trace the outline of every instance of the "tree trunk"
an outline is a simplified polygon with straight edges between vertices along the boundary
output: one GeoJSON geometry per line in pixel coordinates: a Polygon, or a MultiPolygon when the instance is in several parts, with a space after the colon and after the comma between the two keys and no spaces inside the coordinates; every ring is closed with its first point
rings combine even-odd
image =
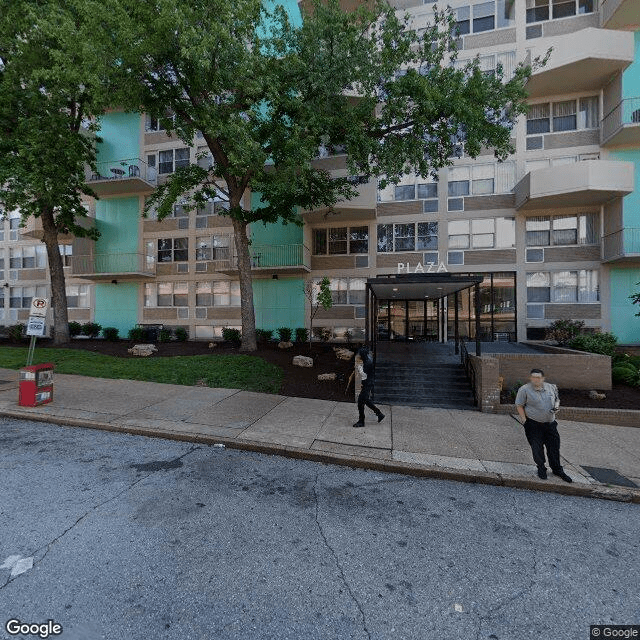
{"type": "Polygon", "coordinates": [[[66,289],[62,258],[59,250],[57,229],[55,225],[53,210],[44,210],[41,215],[44,233],[43,238],[47,250],[51,287],[51,299],[54,321],[52,331],[53,340],[54,344],[63,344],[69,342],[69,332],[66,289]]]}
{"type": "Polygon", "coordinates": [[[247,233],[247,223],[233,219],[234,237],[239,275],[241,300],[242,340],[241,351],[250,352],[257,350],[255,316],[252,281],[251,263],[247,233]]]}

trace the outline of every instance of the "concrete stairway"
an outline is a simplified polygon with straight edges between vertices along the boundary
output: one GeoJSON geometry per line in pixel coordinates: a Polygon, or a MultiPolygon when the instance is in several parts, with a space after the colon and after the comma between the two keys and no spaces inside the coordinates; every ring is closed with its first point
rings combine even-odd
{"type": "Polygon", "coordinates": [[[391,358],[378,357],[376,365],[375,386],[375,403],[385,404],[462,409],[474,409],[473,395],[470,383],[458,357],[448,353],[444,353],[438,348],[431,353],[416,353],[415,357],[391,358]]]}

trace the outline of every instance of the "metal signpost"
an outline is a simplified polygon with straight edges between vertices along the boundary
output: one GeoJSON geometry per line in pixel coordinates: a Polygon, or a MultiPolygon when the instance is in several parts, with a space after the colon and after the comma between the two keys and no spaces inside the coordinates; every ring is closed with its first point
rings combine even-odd
{"type": "Polygon", "coordinates": [[[46,317],[49,301],[44,298],[34,297],[32,300],[31,308],[26,331],[26,335],[31,336],[27,359],[27,366],[31,366],[33,359],[35,346],[37,337],[44,337],[46,330],[46,317]]]}

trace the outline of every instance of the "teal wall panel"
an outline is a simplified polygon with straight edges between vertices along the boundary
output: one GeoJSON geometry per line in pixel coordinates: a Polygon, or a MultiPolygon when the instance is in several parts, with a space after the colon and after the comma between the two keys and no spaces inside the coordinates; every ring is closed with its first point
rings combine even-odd
{"type": "Polygon", "coordinates": [[[269,279],[253,279],[254,302],[256,318],[256,327],[262,329],[276,329],[283,326],[293,329],[305,326],[305,311],[304,280],[300,278],[281,278],[277,280],[269,279]]]}
{"type": "MultiPolygon", "coordinates": [[[[293,223],[283,224],[280,222],[269,224],[258,223],[252,223],[250,229],[252,242],[257,245],[280,245],[303,244],[303,227],[293,223]]],[[[259,193],[251,193],[251,208],[255,209],[261,206],[259,193]]]]}
{"type": "Polygon", "coordinates": [[[633,98],[640,97],[640,31],[635,31],[634,35],[635,49],[634,62],[623,72],[622,83],[622,98],[633,98]]]}
{"type": "Polygon", "coordinates": [[[617,336],[620,343],[625,344],[635,344],[640,343],[640,317],[634,316],[640,309],[638,305],[633,305],[629,299],[629,295],[640,290],[640,266],[631,268],[612,268],[610,272],[611,307],[611,320],[612,332],[617,336]]]}
{"type": "Polygon", "coordinates": [[[100,124],[100,130],[98,134],[103,141],[98,144],[97,155],[98,162],[109,162],[140,157],[140,151],[139,140],[141,115],[137,113],[111,112],[101,117],[100,124]]]}
{"type": "Polygon", "coordinates": [[[138,283],[122,282],[116,284],[95,284],[95,321],[105,327],[115,327],[119,329],[121,337],[126,337],[128,330],[134,327],[138,322],[138,283]]]}
{"type": "Polygon", "coordinates": [[[100,233],[100,237],[96,243],[96,253],[100,254],[113,253],[137,253],[139,245],[138,240],[139,226],[141,217],[140,204],[138,196],[131,196],[98,200],[96,204],[96,226],[100,233]]]}

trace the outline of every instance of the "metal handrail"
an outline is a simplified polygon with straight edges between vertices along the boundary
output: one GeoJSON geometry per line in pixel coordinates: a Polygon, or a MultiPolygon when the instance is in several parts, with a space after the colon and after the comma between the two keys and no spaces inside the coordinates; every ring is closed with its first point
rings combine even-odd
{"type": "Polygon", "coordinates": [[[461,363],[465,370],[466,375],[471,385],[474,401],[474,405],[478,407],[478,398],[477,394],[475,370],[472,365],[469,356],[468,350],[464,338],[459,338],[461,363]]]}
{"type": "Polygon", "coordinates": [[[129,158],[110,161],[98,162],[94,170],[88,167],[86,170],[86,181],[90,182],[137,179],[141,179],[151,184],[157,184],[157,172],[155,167],[150,167],[145,161],[140,158],[129,158]]]}
{"type": "Polygon", "coordinates": [[[611,137],[614,133],[624,125],[635,124],[640,125],[640,97],[624,98],[612,109],[604,116],[601,122],[602,128],[602,141],[606,140],[611,137]]]}
{"type": "Polygon", "coordinates": [[[140,253],[110,253],[108,254],[80,255],[71,256],[71,271],[73,275],[113,274],[136,273],[142,273],[155,274],[155,268],[156,264],[154,258],[140,253]]]}
{"type": "Polygon", "coordinates": [[[603,256],[605,260],[609,260],[630,255],[636,255],[640,254],[640,228],[632,227],[628,227],[603,237],[603,256]]]}

